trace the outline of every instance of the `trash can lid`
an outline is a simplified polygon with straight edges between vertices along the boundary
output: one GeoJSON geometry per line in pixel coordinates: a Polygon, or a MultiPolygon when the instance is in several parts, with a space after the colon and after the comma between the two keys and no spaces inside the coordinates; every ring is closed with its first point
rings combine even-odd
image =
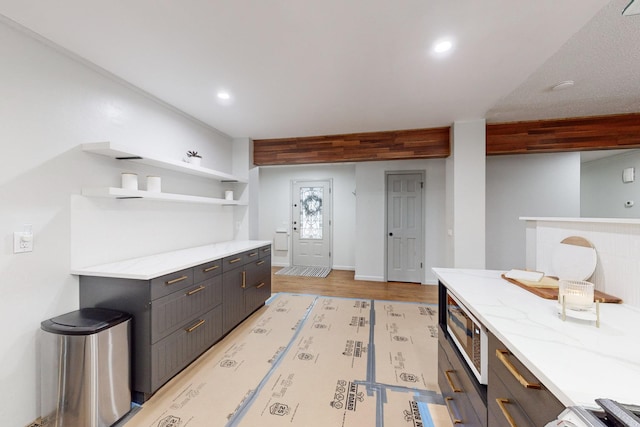
{"type": "Polygon", "coordinates": [[[96,333],[125,321],[131,317],[129,314],[113,310],[98,308],[84,308],[79,310],[67,313],[41,322],[41,328],[45,331],[58,334],[73,335],[88,335],[96,333]]]}

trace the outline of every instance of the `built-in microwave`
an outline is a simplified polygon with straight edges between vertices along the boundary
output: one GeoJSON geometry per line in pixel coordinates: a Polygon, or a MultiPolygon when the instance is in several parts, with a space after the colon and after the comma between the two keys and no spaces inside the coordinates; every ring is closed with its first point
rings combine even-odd
{"type": "Polygon", "coordinates": [[[481,384],[487,384],[488,372],[488,339],[485,327],[447,290],[446,295],[446,325],[449,335],[458,348],[470,369],[481,384]]]}

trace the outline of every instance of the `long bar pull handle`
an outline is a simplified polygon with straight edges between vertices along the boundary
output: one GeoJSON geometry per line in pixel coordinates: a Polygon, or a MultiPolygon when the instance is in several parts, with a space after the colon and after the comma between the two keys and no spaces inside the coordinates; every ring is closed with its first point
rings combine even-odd
{"type": "Polygon", "coordinates": [[[508,360],[508,351],[499,349],[496,349],[496,356],[514,377],[523,387],[530,389],[540,389],[542,388],[541,384],[537,383],[531,383],[526,380],[523,375],[519,373],[515,366],[508,360]]]}
{"type": "Polygon", "coordinates": [[[261,282],[260,284],[255,287],[258,289],[259,289],[265,286],[266,284],[265,282],[261,282]]]}
{"type": "Polygon", "coordinates": [[[517,427],[517,425],[505,405],[510,403],[509,399],[503,398],[497,398],[496,401],[503,415],[511,427],[517,427]]]}
{"type": "Polygon", "coordinates": [[[190,327],[189,327],[184,330],[188,333],[190,333],[192,332],[205,323],[205,321],[204,319],[200,319],[198,322],[190,327]]]}
{"type": "Polygon", "coordinates": [[[453,424],[461,424],[463,421],[461,419],[457,418],[452,409],[450,404],[454,399],[451,397],[446,397],[445,400],[445,404],[446,406],[453,424]]]}
{"type": "Polygon", "coordinates": [[[219,268],[219,265],[216,265],[203,269],[203,272],[209,272],[215,270],[219,268]]]}
{"type": "Polygon", "coordinates": [[[258,255],[258,252],[254,252],[247,255],[250,257],[253,257],[258,255]]]}
{"type": "Polygon", "coordinates": [[[240,258],[236,258],[231,260],[230,259],[229,263],[232,264],[240,261],[242,259],[240,258]]]}
{"type": "Polygon", "coordinates": [[[241,288],[245,289],[246,287],[246,271],[242,271],[242,283],[241,288]]]}
{"type": "Polygon", "coordinates": [[[205,289],[206,287],[202,285],[199,286],[199,287],[190,291],[185,294],[188,296],[190,296],[195,294],[205,289]]]}
{"type": "Polygon", "coordinates": [[[458,393],[462,392],[462,389],[458,388],[455,386],[451,377],[450,374],[456,372],[453,370],[448,370],[444,371],[446,379],[450,386],[453,392],[458,393]]]}
{"type": "Polygon", "coordinates": [[[262,265],[266,262],[263,260],[258,262],[257,261],[256,265],[262,265]]]}
{"type": "Polygon", "coordinates": [[[165,282],[166,285],[172,285],[179,282],[186,280],[189,277],[185,275],[175,279],[170,280],[165,282]]]}

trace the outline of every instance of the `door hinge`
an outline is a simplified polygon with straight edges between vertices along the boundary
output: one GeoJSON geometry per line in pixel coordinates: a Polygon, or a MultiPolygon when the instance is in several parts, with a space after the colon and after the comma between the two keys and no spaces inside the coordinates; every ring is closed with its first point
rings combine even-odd
{"type": "Polygon", "coordinates": [[[421,270],[423,268],[423,264],[421,261],[420,266],[421,270]]]}
{"type": "Polygon", "coordinates": [[[424,182],[420,182],[421,189],[425,188],[424,187],[424,182]]]}
{"type": "Polygon", "coordinates": [[[329,258],[331,258],[331,252],[329,252],[329,258]]]}

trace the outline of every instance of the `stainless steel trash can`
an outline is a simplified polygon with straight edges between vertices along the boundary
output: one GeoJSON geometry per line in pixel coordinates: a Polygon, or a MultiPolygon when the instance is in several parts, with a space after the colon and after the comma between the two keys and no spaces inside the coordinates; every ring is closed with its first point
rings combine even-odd
{"type": "Polygon", "coordinates": [[[85,308],[41,322],[41,415],[44,426],[67,427],[109,427],[129,412],[131,405],[130,372],[130,331],[131,316],[121,312],[97,308],[85,308]]]}

